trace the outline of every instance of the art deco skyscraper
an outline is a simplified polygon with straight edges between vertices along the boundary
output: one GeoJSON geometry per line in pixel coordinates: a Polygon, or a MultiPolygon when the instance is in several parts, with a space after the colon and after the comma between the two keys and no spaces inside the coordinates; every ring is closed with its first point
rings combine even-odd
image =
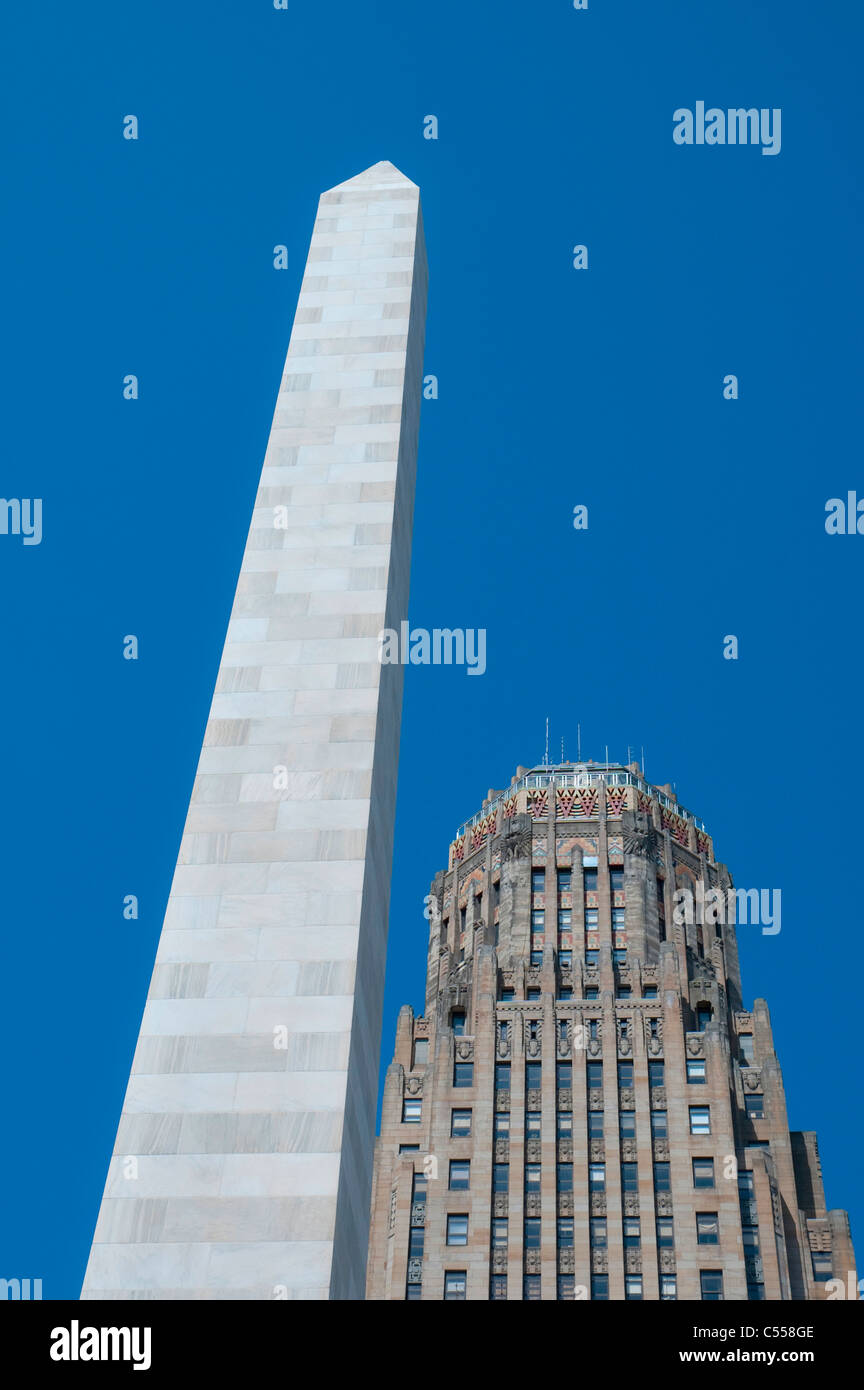
{"type": "Polygon", "coordinates": [[[855,1264],[846,1212],[826,1209],[815,1133],[789,1132],[783,1086],[766,1003],[742,1000],[730,874],[714,857],[712,837],[666,787],[648,785],[637,766],[581,764],[518,770],[509,789],[489,795],[450,846],[449,865],[433,882],[425,1015],[401,1009],[393,1062],[387,1072],[376,1160],[367,1295],[371,1299],[805,1300],[826,1297],[826,1280],[848,1281],[855,1264]]]}
{"type": "Polygon", "coordinates": [[[427,273],[418,188],[390,164],[382,163],[322,194],[181,847],[84,1285],[83,1298],[231,1299],[362,1298],[365,1274],[403,667],[378,664],[378,632],[406,618],[423,353],[427,273]]]}

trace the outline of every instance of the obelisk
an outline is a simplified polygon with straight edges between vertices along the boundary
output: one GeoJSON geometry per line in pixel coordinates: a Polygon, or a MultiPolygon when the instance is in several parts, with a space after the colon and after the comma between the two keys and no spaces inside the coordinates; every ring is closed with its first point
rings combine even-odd
{"type": "Polygon", "coordinates": [[[418,187],[384,161],[322,194],[197,773],[82,1293],[84,1299],[360,1299],[364,1293],[402,688],[402,666],[378,664],[378,633],[407,617],[427,276],[418,187]]]}

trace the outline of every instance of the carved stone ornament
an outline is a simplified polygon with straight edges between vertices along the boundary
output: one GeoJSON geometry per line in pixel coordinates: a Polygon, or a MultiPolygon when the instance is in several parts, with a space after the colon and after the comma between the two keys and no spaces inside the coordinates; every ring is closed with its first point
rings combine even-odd
{"type": "Polygon", "coordinates": [[[625,1250],[625,1271],[628,1273],[641,1273],[642,1267],[641,1254],[641,1250],[634,1248],[629,1248],[625,1250]]]}
{"type": "Polygon", "coordinates": [[[663,1216],[671,1216],[673,1212],[672,1194],[668,1193],[657,1193],[656,1206],[657,1214],[663,1216]]]}
{"type": "Polygon", "coordinates": [[[761,1072],[757,1069],[742,1070],[742,1081],[745,1090],[749,1092],[762,1092],[762,1087],[761,1072]]]}
{"type": "Polygon", "coordinates": [[[625,1193],[623,1199],[623,1211],[625,1216],[639,1216],[640,1212],[639,1194],[635,1193],[625,1193]]]}
{"type": "Polygon", "coordinates": [[[588,1055],[593,1058],[597,1058],[602,1056],[602,1046],[600,1038],[588,1038],[587,1049],[588,1055]]]}
{"type": "Polygon", "coordinates": [[[688,1033],[686,1043],[688,1053],[693,1057],[705,1057],[705,1052],[704,1037],[700,1034],[692,1033],[688,1033]]]}
{"type": "Polygon", "coordinates": [[[661,1273],[674,1273],[676,1269],[676,1262],[674,1249],[666,1248],[662,1248],[659,1252],[659,1262],[661,1273]]]}
{"type": "Polygon", "coordinates": [[[456,1048],[457,1055],[460,1059],[467,1060],[472,1060],[474,1047],[473,1042],[467,1041],[458,1041],[456,1048]]]}
{"type": "Polygon", "coordinates": [[[493,1197],[493,1215],[497,1217],[506,1217],[508,1214],[508,1194],[504,1193],[495,1193],[493,1197]]]}
{"type": "Polygon", "coordinates": [[[619,1034],[618,1041],[618,1053],[619,1057],[628,1057],[632,1055],[633,1049],[632,1042],[629,1036],[619,1034]]]}
{"type": "Polygon", "coordinates": [[[413,1096],[418,1096],[422,1094],[422,1078],[416,1076],[412,1076],[406,1079],[405,1088],[406,1094],[413,1096]]]}

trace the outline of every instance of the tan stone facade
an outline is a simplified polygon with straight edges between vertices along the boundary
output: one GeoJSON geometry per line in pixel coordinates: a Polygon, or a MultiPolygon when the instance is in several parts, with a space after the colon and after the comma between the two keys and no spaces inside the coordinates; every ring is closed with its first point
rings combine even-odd
{"type": "Polygon", "coordinates": [[[826,1210],[815,1134],[788,1130],[783,1084],[765,1001],[743,1007],[731,879],[704,827],[665,789],[647,784],[637,766],[581,764],[518,770],[509,789],[489,796],[451,845],[448,869],[433,882],[425,1018],[401,1009],[393,1061],[388,1069],[375,1165],[367,1297],[374,1300],[822,1299],[856,1268],[846,1212],[826,1210]]]}

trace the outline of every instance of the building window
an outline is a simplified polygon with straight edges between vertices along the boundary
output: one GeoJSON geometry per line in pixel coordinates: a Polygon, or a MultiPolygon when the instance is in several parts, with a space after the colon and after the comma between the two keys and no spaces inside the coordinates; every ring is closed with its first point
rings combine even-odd
{"type": "Polygon", "coordinates": [[[648,1063],[648,1073],[649,1087],[654,1088],[664,1087],[665,1083],[665,1073],[664,1062],[655,1060],[648,1063]]]}
{"type": "Polygon", "coordinates": [[[468,1237],[468,1214],[448,1214],[447,1223],[446,1244],[454,1246],[467,1245],[468,1237]]]}
{"type": "Polygon", "coordinates": [[[472,1111],[469,1109],[453,1109],[451,1112],[451,1137],[465,1137],[470,1136],[472,1123],[472,1111]]]}
{"type": "Polygon", "coordinates": [[[559,894],[571,892],[572,888],[572,873],[571,869],[559,869],[557,873],[557,886],[559,894]]]}
{"type": "Polygon", "coordinates": [[[694,1189],[714,1189],[715,1184],[714,1177],[714,1158],[694,1158],[692,1162],[693,1180],[694,1189]]]}
{"type": "Polygon", "coordinates": [[[702,1004],[696,1008],[696,1031],[703,1031],[711,1021],[713,1011],[710,1005],[702,1004]]]}
{"type": "MultiPolygon", "coordinates": [[[[542,950],[536,949],[532,949],[530,953],[530,964],[532,968],[538,968],[542,966],[542,950]]],[[[528,997],[532,998],[530,991],[528,997]]]]}
{"type": "Polygon", "coordinates": [[[638,1167],[636,1163],[630,1162],[621,1163],[621,1180],[623,1192],[638,1192],[638,1167]]]}
{"type": "Polygon", "coordinates": [[[406,1098],[403,1100],[402,1119],[402,1123],[419,1123],[421,1119],[421,1100],[418,1098],[406,1098]]]}
{"type": "Polygon", "coordinates": [[[454,1011],[451,1017],[451,1025],[454,1036],[462,1036],[465,1034],[466,1022],[466,1015],[464,1011],[454,1011]]]}
{"type": "Polygon", "coordinates": [[[531,889],[532,893],[545,893],[545,868],[541,868],[533,867],[531,875],[531,889]]]}
{"type": "Polygon", "coordinates": [[[602,1089],[603,1080],[602,1073],[602,1069],[603,1065],[601,1061],[590,1061],[586,1063],[587,1071],[587,1084],[589,1090],[596,1089],[602,1089]]]}
{"type": "MultiPolygon", "coordinates": [[[[539,1000],[541,992],[539,988],[533,987],[527,989],[525,998],[529,1001],[539,1000]]],[[[542,963],[542,953],[538,952],[532,952],[532,964],[538,965],[542,963]],[[537,956],[536,960],[533,959],[537,956]]]]}
{"type": "Polygon", "coordinates": [[[658,1248],[674,1248],[674,1224],[672,1218],[658,1218],[656,1225],[657,1235],[657,1242],[658,1248]]]}
{"type": "Polygon", "coordinates": [[[557,1191],[560,1193],[569,1193],[573,1191],[573,1167],[572,1163],[559,1163],[557,1166],[557,1191]]]}
{"type": "Polygon", "coordinates": [[[573,1127],[573,1118],[572,1111],[557,1111],[556,1131],[558,1139],[566,1139],[572,1137],[573,1127]]]}
{"type": "Polygon", "coordinates": [[[752,1119],[764,1118],[764,1096],[760,1094],[752,1094],[748,1093],[745,1097],[746,1114],[752,1119]]]}
{"type": "Polygon", "coordinates": [[[688,1059],[686,1063],[686,1068],[687,1082],[691,1084],[706,1084],[706,1063],[704,1059],[688,1059]]]}
{"type": "MultiPolygon", "coordinates": [[[[568,969],[572,967],[572,950],[568,949],[559,951],[559,964],[562,969],[568,969]]],[[[572,997],[572,991],[570,991],[568,997],[572,997]]],[[[558,998],[564,998],[562,993],[558,998]]]]}
{"type": "MultiPolygon", "coordinates": [[[[589,1191],[594,1192],[605,1192],[605,1164],[591,1164],[589,1167],[589,1191]]],[[[572,1176],[572,1165],[569,1165],[571,1169],[572,1176]]]]}
{"type": "Polygon", "coordinates": [[[559,1218],[557,1222],[557,1241],[559,1249],[571,1249],[574,1245],[574,1223],[572,1218],[559,1218]]]}
{"type": "Polygon", "coordinates": [[[509,1186],[509,1164],[505,1163],[497,1163],[493,1165],[493,1191],[499,1193],[507,1193],[509,1186]]]}
{"type": "Polygon", "coordinates": [[[617,1070],[618,1078],[618,1085],[620,1089],[633,1088],[633,1063],[629,1061],[619,1061],[617,1070]]]}
{"type": "Polygon", "coordinates": [[[542,1063],[535,1061],[525,1063],[525,1079],[526,1089],[531,1090],[540,1089],[542,1081],[542,1063]]]}
{"type": "Polygon", "coordinates": [[[629,1000],[632,996],[632,988],[628,985],[619,985],[616,989],[616,999],[621,1000],[629,1000]]]}
{"type": "Polygon", "coordinates": [[[655,1192],[667,1192],[671,1191],[670,1173],[670,1164],[667,1162],[655,1162],[653,1166],[654,1172],[654,1184],[655,1192]]]}
{"type": "Polygon", "coordinates": [[[473,1062],[457,1062],[454,1064],[453,1077],[453,1084],[454,1088],[469,1088],[473,1086],[473,1062]]]}
{"type": "Polygon", "coordinates": [[[595,949],[588,949],[585,953],[585,962],[587,967],[597,967],[599,963],[599,952],[595,949]]]}
{"type": "Polygon", "coordinates": [[[409,1234],[409,1242],[408,1253],[409,1257],[422,1257],[424,1248],[425,1226],[411,1226],[409,1234]]]}
{"type": "Polygon", "coordinates": [[[651,1111],[651,1130],[653,1139],[663,1139],[668,1138],[667,1112],[664,1110],[651,1111]]]}
{"type": "Polygon", "coordinates": [[[540,1301],[541,1297],[541,1280],[539,1275],[530,1275],[524,1277],[523,1284],[523,1301],[540,1301]]]}
{"type": "Polygon", "coordinates": [[[500,1062],[495,1064],[495,1089],[499,1091],[510,1091],[511,1069],[510,1063],[502,1063],[500,1062]]]}
{"type": "Polygon", "coordinates": [[[640,1218],[625,1217],[623,1220],[623,1235],[625,1248],[635,1248],[639,1246],[641,1242],[640,1218]]]}
{"type": "Polygon", "coordinates": [[[607,1248],[608,1239],[607,1236],[607,1222],[605,1218],[590,1218],[590,1243],[592,1248],[599,1249],[603,1249],[607,1248]]]}
{"type": "Polygon", "coordinates": [[[585,1021],[584,1026],[587,1030],[587,1035],[590,1040],[599,1040],[600,1032],[599,1034],[600,1021],[597,1017],[592,1017],[585,1021]]]}
{"type": "Polygon", "coordinates": [[[573,992],[572,987],[562,987],[559,988],[558,997],[559,1001],[564,1002],[571,1001],[573,997],[573,992]]]}
{"type": "Polygon", "coordinates": [[[814,1282],[826,1282],[832,1278],[833,1268],[832,1252],[811,1251],[811,1258],[814,1282]]]}
{"type": "Polygon", "coordinates": [[[696,1213],[697,1241],[700,1245],[714,1245],[719,1244],[719,1229],[718,1214],[714,1212],[696,1213]]]}
{"type": "Polygon", "coordinates": [[[493,1132],[495,1138],[509,1139],[510,1127],[510,1112],[504,1111],[499,1111],[494,1113],[493,1132]]]}
{"type": "Polygon", "coordinates": [[[466,1301],[466,1271],[452,1271],[445,1271],[444,1284],[444,1301],[466,1301]]]}
{"type": "Polygon", "coordinates": [[[608,1275],[594,1274],[591,1278],[591,1299],[594,1301],[608,1301],[609,1297],[609,1279],[608,1275]]]}
{"type": "Polygon", "coordinates": [[[710,1109],[706,1106],[689,1106],[690,1129],[690,1133],[694,1135],[708,1135],[711,1133],[710,1124],[710,1109]]]}
{"type": "Polygon", "coordinates": [[[604,1136],[604,1111],[588,1111],[588,1138],[602,1140],[604,1136]]]}
{"type": "Polygon", "coordinates": [[[491,1276],[490,1283],[490,1301],[507,1301],[507,1279],[506,1275],[495,1274],[491,1276]]]}
{"type": "Polygon", "coordinates": [[[660,1281],[660,1301],[677,1301],[677,1280],[675,1275],[662,1275],[660,1281]]]}
{"type": "Polygon", "coordinates": [[[526,1218],[524,1224],[524,1248],[528,1250],[539,1250],[541,1238],[541,1225],[540,1218],[526,1218]]]}
{"type": "Polygon", "coordinates": [[[629,1301],[642,1301],[642,1279],[641,1275],[631,1275],[625,1277],[625,1299],[629,1301]]]}
{"type": "Polygon", "coordinates": [[[492,1247],[497,1249],[506,1248],[508,1243],[508,1222],[507,1218],[493,1218],[491,1230],[491,1243],[492,1247]]]}
{"type": "Polygon", "coordinates": [[[643,990],[643,998],[646,1000],[656,1000],[658,997],[658,990],[656,985],[646,985],[643,990]]]}
{"type": "Polygon", "coordinates": [[[556,1086],[560,1089],[571,1089],[573,1081],[572,1074],[572,1063],[568,1061],[563,1063],[559,1061],[556,1065],[556,1086]]]}
{"type": "Polygon", "coordinates": [[[575,1301],[575,1275],[559,1275],[557,1279],[557,1297],[558,1301],[575,1301]]]}
{"type": "Polygon", "coordinates": [[[500,996],[501,1002],[513,1002],[515,998],[515,990],[511,987],[502,987],[500,996]]]}
{"type": "Polygon", "coordinates": [[[449,1190],[468,1190],[470,1186],[470,1160],[451,1160],[449,1167],[449,1190]]]}
{"type": "Polygon", "coordinates": [[[723,1276],[721,1270],[701,1270],[700,1274],[701,1296],[702,1301],[723,1301],[723,1276]]]}
{"type": "Polygon", "coordinates": [[[422,1301],[422,1286],[418,1283],[410,1283],[406,1285],[405,1301],[422,1301]]]}
{"type": "Polygon", "coordinates": [[[425,1065],[428,1061],[428,1056],[429,1040],[426,1038],[419,1038],[414,1041],[414,1067],[425,1065]]]}
{"type": "Polygon", "coordinates": [[[542,1122],[541,1111],[528,1111],[526,1114],[526,1124],[525,1129],[526,1137],[536,1138],[541,1136],[542,1122]]]}
{"type": "Polygon", "coordinates": [[[412,1181],[412,1204],[425,1204],[427,1195],[427,1178],[425,1173],[419,1172],[415,1172],[412,1181]]]}
{"type": "Polygon", "coordinates": [[[532,935],[542,935],[545,931],[545,912],[542,910],[534,910],[531,914],[531,931],[532,935]]]}
{"type": "Polygon", "coordinates": [[[420,1144],[400,1144],[398,1149],[399,1155],[412,1152],[419,1152],[420,1144]]]}
{"type": "Polygon", "coordinates": [[[525,1191],[529,1193],[539,1193],[541,1186],[541,1164],[526,1164],[525,1169],[525,1191]]]}
{"type": "MultiPolygon", "coordinates": [[[[616,948],[612,950],[612,957],[614,965],[622,966],[627,964],[627,953],[626,949],[616,948]]],[[[625,997],[620,991],[618,997],[625,997]]],[[[629,997],[629,986],[628,993],[626,997],[629,997]]]]}
{"type": "Polygon", "coordinates": [[[595,986],[589,986],[585,988],[584,996],[586,1001],[590,1001],[597,1000],[599,996],[599,989],[595,986]]]}
{"type": "Polygon", "coordinates": [[[752,1034],[738,1034],[739,1055],[739,1059],[741,1067],[750,1067],[754,1065],[755,1058],[754,1053],[754,1040],[752,1034]]]}

